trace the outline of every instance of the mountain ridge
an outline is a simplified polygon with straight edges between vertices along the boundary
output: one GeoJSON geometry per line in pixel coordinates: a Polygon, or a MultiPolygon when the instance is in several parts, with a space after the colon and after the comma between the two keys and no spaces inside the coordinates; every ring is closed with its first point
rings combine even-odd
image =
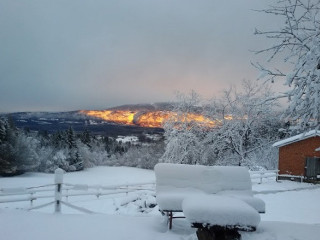
{"type": "MultiPolygon", "coordinates": [[[[89,111],[87,110],[74,110],[70,111],[52,112],[48,111],[30,112],[26,111],[22,112],[4,113],[0,113],[0,117],[8,117],[12,119],[17,127],[20,128],[33,131],[46,131],[50,133],[65,130],[72,126],[74,131],[79,132],[86,130],[88,130],[95,135],[112,136],[125,135],[140,134],[144,132],[151,133],[163,133],[163,128],[155,128],[143,127],[135,124],[129,125],[106,120],[84,114],[83,111],[89,111]]],[[[104,110],[94,110],[97,111],[123,111],[124,109],[131,110],[147,110],[156,109],[154,104],[128,104],[116,107],[108,108],[104,110]]],[[[159,109],[159,104],[156,104],[157,108],[159,109]]]]}

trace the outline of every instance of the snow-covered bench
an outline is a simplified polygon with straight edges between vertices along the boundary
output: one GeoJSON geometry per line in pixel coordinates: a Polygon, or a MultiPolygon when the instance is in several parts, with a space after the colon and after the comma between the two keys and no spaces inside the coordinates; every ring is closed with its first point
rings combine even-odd
{"type": "Polygon", "coordinates": [[[193,165],[160,163],[155,166],[156,184],[156,199],[160,210],[168,215],[169,219],[169,228],[172,227],[173,212],[183,212],[182,203],[184,199],[195,196],[201,199],[201,196],[205,197],[208,195],[212,195],[227,196],[242,200],[258,212],[263,214],[265,211],[265,203],[260,199],[253,197],[251,181],[249,173],[245,167],[225,166],[211,166],[193,165]]]}

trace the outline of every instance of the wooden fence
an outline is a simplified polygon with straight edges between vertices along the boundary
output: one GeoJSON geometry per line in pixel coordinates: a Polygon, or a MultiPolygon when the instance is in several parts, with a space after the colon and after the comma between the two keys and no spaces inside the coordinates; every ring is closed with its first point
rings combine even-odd
{"type": "MultiPolygon", "coordinates": [[[[100,185],[72,184],[63,182],[63,170],[57,169],[54,176],[54,183],[50,184],[26,188],[4,188],[0,189],[0,204],[5,203],[25,201],[30,201],[30,208],[27,210],[39,209],[50,205],[54,205],[54,211],[57,213],[61,212],[61,205],[63,204],[80,211],[87,213],[93,213],[89,210],[72,205],[68,201],[68,197],[79,196],[95,196],[98,198],[101,196],[122,194],[127,195],[131,192],[143,191],[146,190],[154,192],[155,190],[155,182],[144,182],[132,184],[122,184],[104,186],[100,185]],[[34,201],[41,198],[48,199],[53,199],[53,201],[40,205],[34,207],[34,201]]],[[[263,182],[271,179],[273,181],[278,180],[278,170],[270,170],[266,171],[250,171],[250,175],[253,182],[257,181],[258,184],[262,184],[263,182]]]]}
{"type": "Polygon", "coordinates": [[[279,170],[264,170],[262,171],[250,171],[250,176],[252,180],[258,179],[259,180],[258,182],[259,184],[263,183],[263,179],[276,179],[274,180],[278,181],[279,174],[279,170]]]}
{"type": "Polygon", "coordinates": [[[101,196],[122,194],[127,195],[131,192],[134,192],[144,190],[149,190],[154,191],[155,187],[155,182],[144,182],[132,184],[128,184],[110,185],[106,186],[98,185],[72,184],[63,182],[63,169],[56,169],[54,177],[54,184],[43,185],[34,187],[24,188],[19,187],[17,188],[4,188],[0,189],[0,204],[5,203],[25,201],[30,201],[30,206],[29,210],[39,209],[50,205],[54,205],[54,211],[57,213],[61,212],[61,204],[66,205],[71,208],[87,213],[92,213],[91,211],[83,208],[78,207],[68,203],[68,198],[74,196],[95,196],[98,198],[101,196]],[[33,206],[34,201],[41,198],[50,199],[54,199],[51,202],[36,206],[33,206]]]}

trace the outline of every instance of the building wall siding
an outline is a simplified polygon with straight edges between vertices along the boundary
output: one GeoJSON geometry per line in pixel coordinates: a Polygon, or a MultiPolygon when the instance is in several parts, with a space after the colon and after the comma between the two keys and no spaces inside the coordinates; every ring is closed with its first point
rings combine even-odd
{"type": "Polygon", "coordinates": [[[305,157],[313,157],[315,156],[320,157],[320,151],[316,152],[315,149],[320,147],[320,136],[315,136],[317,137],[313,137],[300,141],[296,142],[283,146],[279,148],[279,166],[280,174],[285,174],[298,175],[305,176],[305,157]]]}

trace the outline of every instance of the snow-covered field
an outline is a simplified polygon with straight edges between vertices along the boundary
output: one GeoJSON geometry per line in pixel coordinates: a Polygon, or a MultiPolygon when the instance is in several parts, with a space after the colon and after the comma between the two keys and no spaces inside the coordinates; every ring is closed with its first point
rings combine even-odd
{"type": "MultiPolygon", "coordinates": [[[[30,202],[0,203],[0,239],[9,240],[24,240],[29,239],[36,240],[75,239],[79,240],[86,239],[117,239],[148,240],[152,239],[185,240],[196,240],[195,229],[190,228],[189,224],[183,219],[178,219],[174,221],[173,229],[169,231],[166,226],[166,222],[153,204],[155,200],[151,185],[147,185],[145,189],[129,193],[122,193],[114,195],[105,195],[98,198],[94,195],[88,196],[73,196],[63,200],[75,205],[95,212],[95,214],[84,214],[63,205],[61,214],[53,214],[54,207],[52,205],[36,210],[26,211],[30,206],[30,202]]],[[[242,239],[247,240],[320,240],[320,186],[309,184],[286,181],[276,182],[272,179],[268,179],[261,184],[253,183],[253,190],[257,193],[256,196],[263,199],[266,203],[267,213],[262,215],[262,220],[256,232],[242,232],[242,239]]],[[[153,182],[155,178],[153,171],[124,167],[97,167],[82,172],[68,173],[64,175],[64,182],[71,184],[87,184],[94,187],[124,184],[131,184],[145,182],[153,182]]],[[[29,187],[49,184],[53,184],[53,174],[28,173],[23,175],[11,178],[0,178],[0,188],[29,187]]],[[[53,197],[34,200],[33,207],[52,201],[53,197]]]]}

